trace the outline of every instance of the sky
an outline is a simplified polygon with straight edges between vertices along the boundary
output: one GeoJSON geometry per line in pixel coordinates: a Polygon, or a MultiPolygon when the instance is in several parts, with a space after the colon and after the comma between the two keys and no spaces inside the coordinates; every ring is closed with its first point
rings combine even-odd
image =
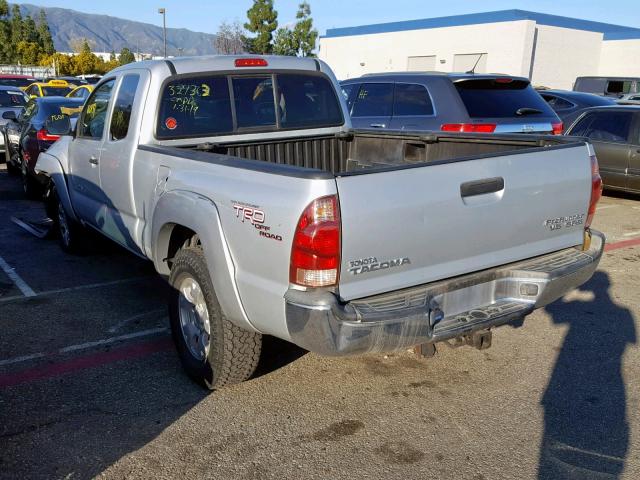
{"type": "MultiPolygon", "coordinates": [[[[306,0],[310,3],[315,26],[322,36],[328,28],[362,25],[395,21],[426,18],[509,9],[521,9],[636,27],[640,27],[640,11],[637,7],[637,0],[616,0],[616,8],[606,8],[603,0],[538,0],[534,1],[504,0],[485,0],[481,2],[473,0],[306,0]]],[[[166,8],[167,27],[182,28],[214,34],[222,21],[246,20],[246,12],[253,2],[248,0],[108,0],[99,2],[83,0],[28,0],[24,2],[43,6],[69,8],[83,12],[104,14],[158,25],[162,25],[162,17],[157,12],[158,7],[166,8]]],[[[275,0],[279,23],[283,25],[293,23],[299,0],[275,0]]]]}

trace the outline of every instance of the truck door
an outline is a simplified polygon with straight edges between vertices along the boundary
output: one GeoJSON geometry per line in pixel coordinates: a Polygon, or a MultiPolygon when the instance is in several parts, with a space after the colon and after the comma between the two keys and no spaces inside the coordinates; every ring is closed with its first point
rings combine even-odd
{"type": "Polygon", "coordinates": [[[385,129],[389,127],[392,113],[393,94],[394,86],[393,82],[381,82],[379,83],[363,83],[360,87],[355,98],[351,113],[353,127],[360,129],[385,129]]]}
{"type": "Polygon", "coordinates": [[[71,198],[76,212],[85,221],[95,226],[99,227],[97,215],[101,205],[108,201],[101,189],[99,163],[105,136],[105,126],[110,100],[116,79],[111,79],[100,84],[88,99],[84,106],[76,126],[76,134],[69,148],[70,176],[69,180],[71,198]]]}
{"type": "Polygon", "coordinates": [[[137,233],[139,229],[131,187],[132,163],[138,141],[138,130],[134,126],[138,122],[143,109],[141,101],[142,92],[146,90],[146,83],[149,73],[145,70],[128,72],[119,78],[114,95],[114,99],[99,168],[102,191],[107,200],[99,212],[99,225],[104,234],[129,249],[139,252],[137,233]]]}

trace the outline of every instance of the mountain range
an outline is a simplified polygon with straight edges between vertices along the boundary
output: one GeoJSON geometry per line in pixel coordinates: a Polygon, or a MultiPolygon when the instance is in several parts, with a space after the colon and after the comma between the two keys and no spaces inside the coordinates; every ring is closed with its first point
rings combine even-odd
{"type": "MultiPolygon", "coordinates": [[[[42,7],[30,4],[20,4],[22,15],[30,15],[37,21],[40,9],[45,11],[56,50],[63,52],[72,52],[72,42],[86,38],[94,52],[109,52],[114,51],[118,54],[122,48],[126,47],[135,52],[148,53],[159,55],[163,53],[163,32],[162,27],[106,15],[90,14],[69,9],[53,7],[42,7]]],[[[191,31],[187,29],[167,28],[167,55],[198,55],[215,53],[214,43],[215,35],[191,31]]]]}

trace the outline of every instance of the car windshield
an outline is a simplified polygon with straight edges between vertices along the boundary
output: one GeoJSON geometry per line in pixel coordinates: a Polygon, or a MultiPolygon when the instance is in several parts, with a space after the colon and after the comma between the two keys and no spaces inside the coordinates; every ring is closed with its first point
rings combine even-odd
{"type": "Polygon", "coordinates": [[[521,80],[501,79],[500,77],[496,79],[472,79],[453,82],[471,118],[506,118],[555,117],[555,113],[538,93],[530,86],[529,82],[521,80]]]}
{"type": "Polygon", "coordinates": [[[73,89],[69,87],[57,87],[43,86],[42,89],[45,97],[46,96],[66,96],[73,89]]]}
{"type": "Polygon", "coordinates": [[[161,95],[157,129],[157,138],[179,138],[227,134],[250,129],[268,130],[318,127],[339,125],[344,122],[340,105],[332,84],[325,76],[316,74],[283,74],[232,75],[230,79],[222,75],[204,75],[188,78],[183,77],[166,83],[161,95]]]}
{"type": "Polygon", "coordinates": [[[19,79],[21,78],[0,78],[0,86],[26,87],[30,85],[37,80],[31,78],[19,79]]]}
{"type": "Polygon", "coordinates": [[[6,108],[9,107],[21,107],[25,105],[27,100],[25,95],[22,91],[18,90],[14,91],[8,90],[0,90],[0,107],[6,108]]]}

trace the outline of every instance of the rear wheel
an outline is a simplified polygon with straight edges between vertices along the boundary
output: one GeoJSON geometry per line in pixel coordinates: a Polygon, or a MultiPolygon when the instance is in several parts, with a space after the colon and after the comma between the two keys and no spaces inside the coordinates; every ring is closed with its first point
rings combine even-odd
{"type": "Polygon", "coordinates": [[[81,250],[83,233],[82,230],[83,227],[71,218],[69,216],[60,200],[54,192],[54,197],[52,200],[57,205],[56,210],[56,216],[54,219],[57,228],[60,246],[66,253],[79,253],[81,250]]]}
{"type": "Polygon", "coordinates": [[[21,167],[21,174],[22,180],[23,190],[27,198],[34,199],[38,199],[41,195],[41,189],[37,182],[33,177],[28,171],[27,167],[26,162],[23,161],[21,167]]]}
{"type": "Polygon", "coordinates": [[[254,372],[259,360],[262,342],[262,337],[259,333],[247,331],[238,327],[226,319],[221,309],[210,278],[203,251],[199,247],[188,246],[179,251],[174,258],[169,282],[173,289],[169,307],[172,333],[182,364],[189,376],[201,384],[212,390],[247,380],[254,372]]]}
{"type": "Polygon", "coordinates": [[[18,158],[17,154],[13,154],[10,159],[7,159],[7,170],[9,174],[13,175],[17,175],[21,173],[20,170],[17,165],[18,165],[18,158]]]}

